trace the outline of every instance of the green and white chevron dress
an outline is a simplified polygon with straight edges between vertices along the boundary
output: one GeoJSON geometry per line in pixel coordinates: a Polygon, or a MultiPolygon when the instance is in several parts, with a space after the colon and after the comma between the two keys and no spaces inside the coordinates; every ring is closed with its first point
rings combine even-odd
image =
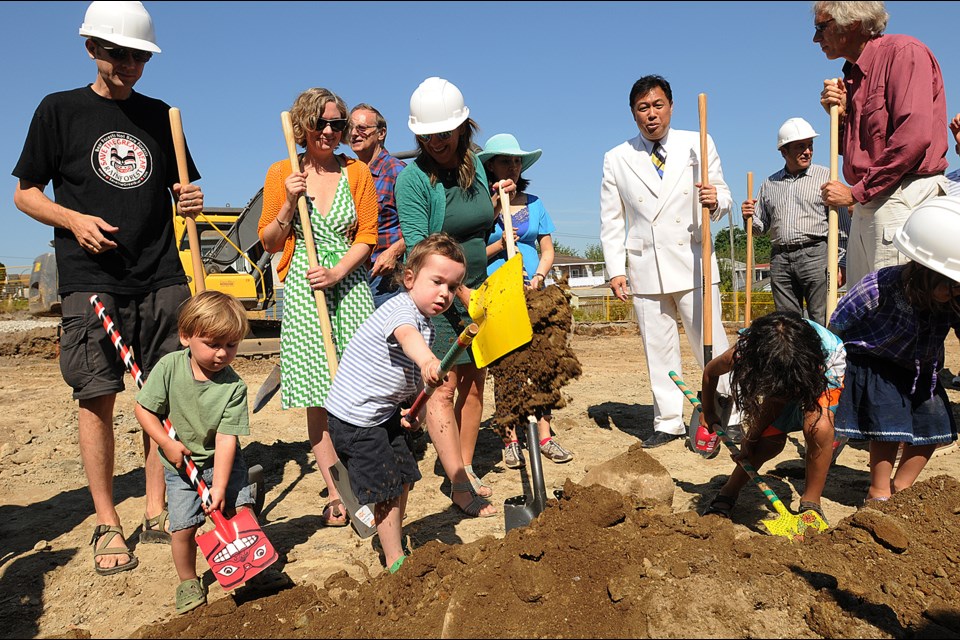
{"type": "MultiPolygon", "coordinates": [[[[299,217],[294,216],[293,226],[296,239],[295,250],[284,285],[284,304],[281,331],[281,402],[283,409],[297,407],[322,407],[332,384],[314,294],[305,276],[310,264],[299,217]]],[[[334,267],[351,247],[347,237],[357,220],[356,210],[345,171],[342,170],[333,203],[325,218],[314,208],[311,200],[307,198],[318,263],[327,268],[334,267]]],[[[361,265],[333,287],[323,290],[333,331],[338,359],[363,321],[373,313],[374,305],[365,270],[361,265]]]]}

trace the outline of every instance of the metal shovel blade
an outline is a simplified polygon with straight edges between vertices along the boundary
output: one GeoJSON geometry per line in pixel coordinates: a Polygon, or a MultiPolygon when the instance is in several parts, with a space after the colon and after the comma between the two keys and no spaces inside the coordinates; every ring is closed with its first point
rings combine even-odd
{"type": "Polygon", "coordinates": [[[526,526],[545,509],[546,494],[537,426],[537,419],[533,416],[529,416],[527,427],[527,446],[530,463],[530,480],[533,496],[520,495],[505,499],[503,508],[505,523],[505,531],[508,532],[513,529],[526,526]]]}
{"type": "Polygon", "coordinates": [[[253,403],[252,412],[255,413],[262,409],[280,389],[281,383],[281,371],[279,365],[275,365],[273,369],[261,385],[256,395],[253,403]]]}
{"type": "Polygon", "coordinates": [[[211,516],[215,524],[215,529],[196,537],[196,540],[216,579],[226,591],[238,587],[266,569],[278,559],[278,554],[262,530],[252,510],[246,509],[237,513],[234,517],[227,519],[218,511],[212,512],[211,516]]]}
{"type": "Polygon", "coordinates": [[[470,298],[468,310],[472,320],[480,325],[480,332],[473,341],[471,347],[476,366],[482,368],[530,341],[532,337],[532,329],[524,291],[522,255],[518,253],[501,266],[473,291],[470,298]]]}
{"type": "Polygon", "coordinates": [[[329,468],[334,484],[347,511],[350,524],[361,539],[368,538],[377,532],[373,510],[375,505],[361,505],[350,485],[347,468],[339,460],[329,468]]]}

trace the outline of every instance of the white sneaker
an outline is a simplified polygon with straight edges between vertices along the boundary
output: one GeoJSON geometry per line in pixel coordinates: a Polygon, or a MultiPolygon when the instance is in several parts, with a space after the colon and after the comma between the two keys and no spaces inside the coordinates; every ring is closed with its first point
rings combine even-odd
{"type": "Polygon", "coordinates": [[[518,442],[514,441],[507,445],[502,451],[503,459],[505,466],[512,469],[521,468],[525,466],[525,462],[523,454],[518,442]]]}
{"type": "Polygon", "coordinates": [[[542,454],[551,460],[556,463],[563,463],[568,462],[573,459],[573,453],[567,450],[558,443],[555,438],[552,438],[539,447],[542,454]]]}

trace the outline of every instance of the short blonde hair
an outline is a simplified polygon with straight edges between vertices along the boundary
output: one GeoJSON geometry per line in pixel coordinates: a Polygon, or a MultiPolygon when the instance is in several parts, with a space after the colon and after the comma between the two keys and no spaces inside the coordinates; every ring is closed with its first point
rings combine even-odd
{"type": "Polygon", "coordinates": [[[230,342],[239,342],[249,333],[249,324],[244,307],[234,296],[217,291],[205,291],[197,294],[183,304],[178,319],[178,331],[181,336],[221,339],[230,342]]]}
{"type": "Polygon", "coordinates": [[[303,91],[296,99],[290,111],[291,118],[295,140],[298,145],[302,147],[306,146],[307,131],[313,131],[318,117],[322,114],[327,104],[331,102],[335,103],[340,113],[340,118],[347,118],[347,107],[343,99],[327,89],[318,87],[314,87],[303,91]]]}

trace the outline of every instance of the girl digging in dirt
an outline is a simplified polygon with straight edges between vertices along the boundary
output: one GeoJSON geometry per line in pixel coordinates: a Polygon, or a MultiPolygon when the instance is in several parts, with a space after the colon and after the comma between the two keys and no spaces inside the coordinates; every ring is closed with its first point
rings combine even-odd
{"type": "MultiPolygon", "coordinates": [[[[359,328],[343,358],[327,400],[330,434],[337,454],[346,467],[350,483],[360,504],[375,503],[374,518],[389,573],[395,573],[406,558],[401,542],[403,517],[410,488],[422,477],[408,443],[408,430],[417,419],[399,408],[400,404],[415,395],[423,385],[438,386],[444,379],[439,375],[440,361],[431,350],[435,333],[432,319],[451,307],[465,275],[465,259],[459,244],[444,232],[429,236],[415,245],[409,255],[401,275],[403,290],[380,306],[359,328]]],[[[473,510],[481,515],[483,501],[475,495],[473,510]]],[[[469,491],[471,484],[454,485],[454,491],[469,491]]]]}
{"type": "MultiPolygon", "coordinates": [[[[700,417],[701,425],[712,432],[713,426],[721,424],[720,417],[714,410],[719,377],[730,372],[734,397],[749,427],[742,441],[740,457],[758,469],[784,449],[788,433],[803,430],[806,449],[806,468],[804,492],[801,498],[799,512],[814,510],[826,521],[820,503],[832,457],[834,434],[834,411],[843,385],[845,353],[843,343],[827,329],[792,312],[774,312],[755,320],[748,329],[743,330],[735,345],[708,363],[704,370],[702,387],[703,411],[700,417]]],[[[749,475],[738,465],[704,513],[729,517],[741,490],[749,480],[749,475]]]]}
{"type": "MultiPolygon", "coordinates": [[[[525,191],[530,182],[520,175],[541,157],[541,150],[523,151],[514,135],[503,133],[492,136],[478,156],[483,163],[490,181],[492,194],[497,197],[500,180],[512,180],[517,186],[516,191],[510,195],[512,225],[517,249],[521,253],[524,266],[524,282],[528,289],[541,290],[554,261],[554,247],[551,234],[556,228],[540,198],[525,191]]],[[[551,414],[548,407],[538,421],[539,446],[542,454],[555,463],[564,463],[573,460],[573,453],[562,446],[551,432],[551,414]]],[[[496,206],[497,218],[487,246],[488,267],[486,272],[490,275],[506,262],[506,246],[504,235],[504,220],[499,201],[496,206]]],[[[525,466],[525,461],[517,437],[515,425],[504,427],[502,456],[505,466],[516,469],[525,466]]]]}
{"type": "Polygon", "coordinates": [[[960,251],[956,244],[960,227],[960,197],[937,197],[916,208],[892,240],[910,262],[869,273],[841,299],[831,319],[831,328],[844,339],[847,349],[847,386],[840,399],[836,424],[838,435],[869,442],[871,483],[865,501],[883,501],[913,484],[938,446],[957,440],[957,430],[947,396],[936,373],[944,366],[944,341],[951,328],[960,336],[960,251]],[[903,451],[898,465],[895,460],[902,442],[903,451]]]}

